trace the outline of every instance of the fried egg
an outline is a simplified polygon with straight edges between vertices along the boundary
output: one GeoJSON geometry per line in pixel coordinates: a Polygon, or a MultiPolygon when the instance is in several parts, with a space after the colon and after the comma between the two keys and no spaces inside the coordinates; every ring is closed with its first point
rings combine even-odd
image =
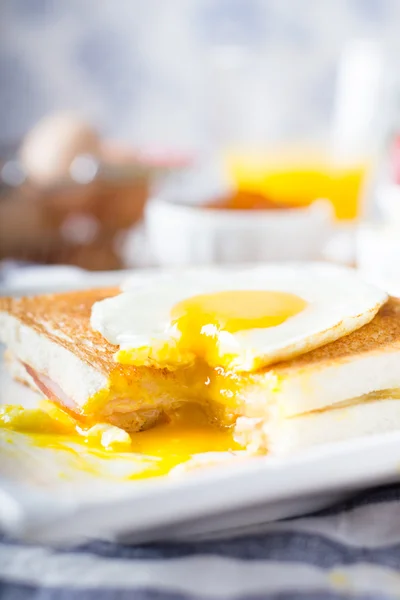
{"type": "Polygon", "coordinates": [[[116,361],[120,363],[171,369],[176,369],[201,361],[214,368],[219,367],[233,371],[253,371],[309,351],[352,332],[370,321],[387,299],[386,293],[363,281],[353,269],[322,263],[282,263],[237,268],[205,268],[160,274],[138,279],[132,278],[124,283],[121,294],[94,304],[90,324],[111,343],[117,346],[116,361]]]}

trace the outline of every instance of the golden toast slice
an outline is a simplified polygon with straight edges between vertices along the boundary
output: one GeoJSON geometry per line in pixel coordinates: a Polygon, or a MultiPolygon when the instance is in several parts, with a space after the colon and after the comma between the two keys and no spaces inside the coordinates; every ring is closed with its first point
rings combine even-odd
{"type": "Polygon", "coordinates": [[[88,422],[108,422],[132,432],[147,428],[164,419],[185,403],[200,403],[210,420],[220,426],[234,425],[239,417],[247,419],[248,428],[258,440],[257,448],[266,449],[271,424],[278,419],[287,419],[324,409],[379,391],[400,388],[400,300],[391,298],[370,323],[343,338],[302,356],[252,373],[234,374],[200,364],[174,371],[156,368],[118,365],[113,358],[117,349],[90,327],[91,308],[95,301],[118,294],[118,288],[108,288],[16,299],[0,297],[0,338],[44,394],[88,422]]]}

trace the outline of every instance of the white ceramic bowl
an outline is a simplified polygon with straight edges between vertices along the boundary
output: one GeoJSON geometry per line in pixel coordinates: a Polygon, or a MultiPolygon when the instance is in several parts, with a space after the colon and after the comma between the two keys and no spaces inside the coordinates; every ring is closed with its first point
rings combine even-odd
{"type": "Polygon", "coordinates": [[[158,197],[148,203],[146,211],[146,228],[150,254],[155,264],[162,266],[181,266],[185,265],[278,260],[315,260],[322,257],[324,247],[333,230],[333,218],[331,206],[328,202],[321,200],[308,207],[295,209],[248,211],[244,210],[210,209],[199,206],[174,203],[158,197]]]}

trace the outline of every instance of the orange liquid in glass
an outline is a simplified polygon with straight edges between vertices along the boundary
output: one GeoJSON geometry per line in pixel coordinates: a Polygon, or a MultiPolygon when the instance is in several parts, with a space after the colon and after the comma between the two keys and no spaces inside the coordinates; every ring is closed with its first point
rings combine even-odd
{"type": "Polygon", "coordinates": [[[315,154],[310,156],[305,151],[303,156],[259,155],[233,154],[228,156],[226,162],[228,171],[238,189],[237,199],[233,201],[231,208],[244,208],[243,203],[250,202],[248,208],[278,208],[287,207],[306,206],[318,199],[328,199],[332,204],[337,219],[349,220],[354,219],[358,216],[360,208],[360,199],[365,179],[369,166],[366,160],[355,164],[337,166],[330,164],[328,160],[315,154]],[[258,206],[250,206],[256,197],[258,206]],[[264,198],[264,207],[262,202],[259,198],[264,198]]]}

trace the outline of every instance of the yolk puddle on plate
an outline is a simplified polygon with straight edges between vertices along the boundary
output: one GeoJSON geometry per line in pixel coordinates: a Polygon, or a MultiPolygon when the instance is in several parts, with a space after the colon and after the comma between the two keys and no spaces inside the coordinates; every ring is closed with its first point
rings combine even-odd
{"type": "Polygon", "coordinates": [[[179,411],[172,418],[171,422],[159,425],[151,429],[133,434],[129,436],[120,429],[104,424],[95,426],[87,431],[82,430],[75,419],[58,407],[47,401],[43,401],[43,408],[27,409],[20,406],[8,405],[0,407],[0,427],[25,434],[37,446],[54,450],[68,451],[79,457],[79,446],[85,447],[78,466],[81,470],[90,472],[94,471],[89,461],[85,461],[84,453],[103,460],[111,460],[117,457],[131,458],[136,463],[143,461],[143,469],[128,479],[148,478],[167,474],[175,467],[188,461],[195,455],[208,452],[227,452],[241,450],[241,446],[234,441],[231,432],[227,429],[219,429],[207,423],[203,415],[199,417],[197,408],[191,408],[179,411]]]}
{"type": "Polygon", "coordinates": [[[207,452],[222,452],[241,449],[239,445],[235,443],[229,429],[220,429],[207,423],[203,413],[199,407],[189,405],[178,410],[172,417],[170,422],[159,425],[131,436],[133,451],[146,455],[165,457],[184,457],[188,458],[192,455],[207,452]]]}

